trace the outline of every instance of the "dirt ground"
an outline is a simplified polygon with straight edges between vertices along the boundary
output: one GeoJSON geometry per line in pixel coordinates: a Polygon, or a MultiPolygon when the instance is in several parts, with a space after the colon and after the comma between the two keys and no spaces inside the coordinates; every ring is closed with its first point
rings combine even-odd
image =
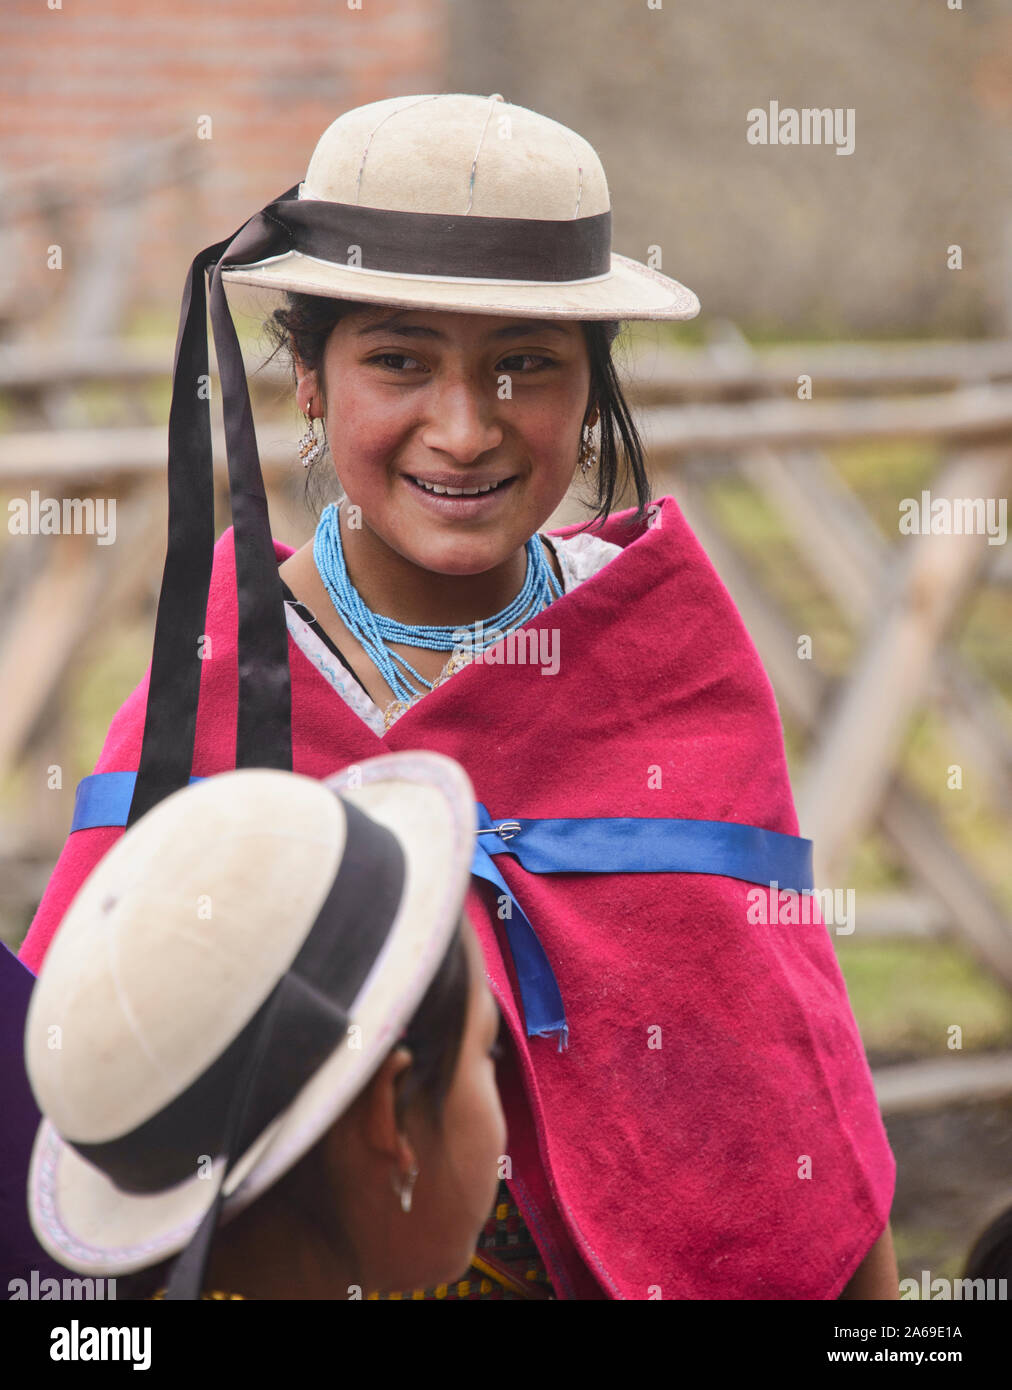
{"type": "Polygon", "coordinates": [[[979,1232],[1003,1209],[1012,1204],[1012,1096],[1000,1100],[949,1106],[941,1110],[887,1117],[886,1128],[897,1162],[897,1185],[891,1219],[901,1278],[919,1278],[926,1268],[934,1277],[961,1277],[966,1257],[979,1232]]]}

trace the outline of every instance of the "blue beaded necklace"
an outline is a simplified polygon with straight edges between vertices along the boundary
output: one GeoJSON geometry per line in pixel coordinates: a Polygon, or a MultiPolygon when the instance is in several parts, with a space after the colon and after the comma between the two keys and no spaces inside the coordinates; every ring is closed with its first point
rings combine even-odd
{"type": "Polygon", "coordinates": [[[524,585],[516,598],[496,615],[469,625],[432,626],[403,624],[369,610],[348,576],[340,533],[339,504],[331,503],[323,510],[315,533],[313,551],[317,570],[337,613],[371,658],[376,667],[398,699],[407,703],[433,687],[403,656],[390,650],[387,643],[395,642],[425,649],[451,652],[467,645],[460,634],[469,633],[471,651],[484,650],[538,614],[563,592],[549,564],[537,533],[526,543],[527,563],[524,585]],[[405,677],[405,672],[422,686],[421,690],[413,688],[405,677]]]}

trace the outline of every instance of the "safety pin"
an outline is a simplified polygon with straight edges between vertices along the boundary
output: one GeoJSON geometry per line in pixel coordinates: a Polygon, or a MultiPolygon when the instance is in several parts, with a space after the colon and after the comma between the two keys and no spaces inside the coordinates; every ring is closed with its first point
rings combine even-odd
{"type": "Polygon", "coordinates": [[[495,834],[504,840],[508,840],[512,838],[521,831],[522,827],[518,822],[514,821],[504,822],[497,826],[477,831],[476,834],[495,834]]]}

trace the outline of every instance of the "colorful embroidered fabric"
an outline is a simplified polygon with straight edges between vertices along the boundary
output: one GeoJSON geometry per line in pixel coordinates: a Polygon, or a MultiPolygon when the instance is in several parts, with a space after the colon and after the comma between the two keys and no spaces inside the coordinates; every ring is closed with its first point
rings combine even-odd
{"type": "Polygon", "coordinates": [[[461,1280],[429,1289],[406,1292],[370,1293],[370,1300],[501,1300],[506,1301],[555,1297],[549,1277],[537,1248],[505,1181],[500,1181],[496,1207],[485,1226],[476,1251],[476,1261],[461,1280]]]}

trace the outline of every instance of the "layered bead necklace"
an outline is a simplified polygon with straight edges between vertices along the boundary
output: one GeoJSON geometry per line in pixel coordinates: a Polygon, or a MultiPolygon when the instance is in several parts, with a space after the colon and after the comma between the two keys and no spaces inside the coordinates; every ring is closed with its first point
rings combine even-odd
{"type": "Polygon", "coordinates": [[[369,609],[348,576],[342,544],[339,520],[339,504],[331,503],[323,510],[315,534],[313,551],[316,567],[336,612],[364,649],[397,698],[406,707],[436,684],[425,679],[403,656],[390,650],[389,643],[398,643],[436,651],[459,652],[462,648],[469,653],[486,649],[539,614],[563,592],[549,564],[537,533],[526,543],[527,564],[524,584],[516,598],[497,614],[472,624],[434,625],[403,624],[369,609]],[[412,687],[407,677],[411,677],[421,688],[412,687]]]}

